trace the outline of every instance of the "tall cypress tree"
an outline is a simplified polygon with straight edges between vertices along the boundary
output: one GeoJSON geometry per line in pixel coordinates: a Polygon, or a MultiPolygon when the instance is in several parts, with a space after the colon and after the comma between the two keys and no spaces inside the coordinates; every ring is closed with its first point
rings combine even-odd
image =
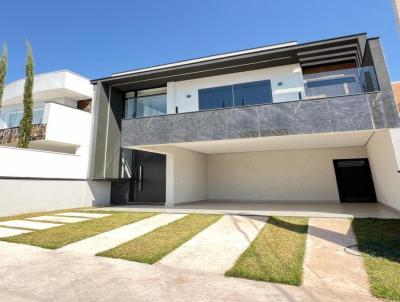
{"type": "Polygon", "coordinates": [[[5,44],[3,47],[2,55],[0,61],[0,109],[1,111],[2,104],[2,100],[4,88],[5,79],[7,70],[7,47],[5,44]]]}
{"type": "Polygon", "coordinates": [[[27,53],[25,71],[26,77],[25,75],[24,96],[24,101],[23,99],[24,108],[23,117],[20,123],[18,147],[23,148],[28,148],[31,135],[32,128],[33,110],[33,95],[34,73],[34,63],[31,45],[27,41],[27,53]]]}

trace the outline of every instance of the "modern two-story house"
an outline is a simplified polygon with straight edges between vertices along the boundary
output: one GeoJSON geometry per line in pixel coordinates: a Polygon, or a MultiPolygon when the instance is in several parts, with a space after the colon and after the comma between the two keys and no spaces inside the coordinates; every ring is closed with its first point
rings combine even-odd
{"type": "Polygon", "coordinates": [[[95,86],[94,109],[95,114],[90,174],[92,179],[110,184],[110,203],[159,204],[170,206],[187,202],[207,200],[321,202],[381,202],[400,210],[400,154],[399,115],[379,38],[368,38],[366,33],[307,43],[290,42],[117,73],[109,77],[93,80],[95,86]]]}

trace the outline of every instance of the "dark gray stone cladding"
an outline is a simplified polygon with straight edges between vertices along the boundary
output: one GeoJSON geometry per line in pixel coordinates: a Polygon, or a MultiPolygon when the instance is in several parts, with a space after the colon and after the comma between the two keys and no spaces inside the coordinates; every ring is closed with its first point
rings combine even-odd
{"type": "Polygon", "coordinates": [[[225,109],[186,113],[145,118],[122,120],[121,147],[187,142],[220,140],[287,135],[336,132],[386,128],[395,128],[400,127],[398,112],[395,105],[392,91],[375,93],[297,101],[293,102],[277,103],[247,107],[225,109]]]}

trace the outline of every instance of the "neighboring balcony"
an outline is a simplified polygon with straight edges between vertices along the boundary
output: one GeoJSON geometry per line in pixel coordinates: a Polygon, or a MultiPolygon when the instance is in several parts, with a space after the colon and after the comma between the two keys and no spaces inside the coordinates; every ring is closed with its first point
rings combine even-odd
{"type": "Polygon", "coordinates": [[[349,68],[325,71],[311,70],[303,70],[303,86],[291,91],[286,97],[275,98],[269,82],[265,81],[218,87],[204,91],[199,90],[199,96],[203,95],[203,104],[199,102],[198,111],[181,112],[177,109],[175,114],[167,114],[167,94],[129,99],[126,107],[127,116],[122,122],[122,147],[204,141],[298,134],[322,133],[399,127],[399,118],[392,91],[381,92],[372,66],[362,68],[349,68]]]}
{"type": "MultiPolygon", "coordinates": [[[[90,124],[90,113],[63,105],[58,103],[48,102],[41,108],[34,109],[33,122],[33,126],[31,134],[31,139],[30,148],[67,153],[76,153],[77,149],[84,143],[87,138],[90,124]]],[[[0,116],[0,124],[2,129],[0,129],[0,145],[4,145],[13,146],[17,145],[20,133],[19,128],[19,123],[22,117],[22,112],[18,111],[5,111],[0,116]]]]}

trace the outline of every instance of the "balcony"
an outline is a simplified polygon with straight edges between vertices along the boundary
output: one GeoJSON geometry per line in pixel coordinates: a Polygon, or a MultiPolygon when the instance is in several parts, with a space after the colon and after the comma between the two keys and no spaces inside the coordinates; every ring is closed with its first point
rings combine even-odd
{"type": "MultiPolygon", "coordinates": [[[[16,145],[18,142],[19,136],[20,130],[19,132],[19,127],[12,127],[14,128],[10,128],[2,129],[0,131],[0,145],[16,145]]],[[[45,138],[46,128],[46,124],[34,124],[32,129],[31,136],[31,141],[44,140],[45,138]]]]}
{"type": "MultiPolygon", "coordinates": [[[[270,85],[260,94],[263,88],[251,89],[244,87],[225,86],[219,91],[208,91],[206,102],[214,107],[198,105],[198,111],[167,114],[165,109],[162,113],[159,109],[168,107],[167,103],[163,108],[158,101],[157,107],[141,111],[151,113],[140,116],[128,115],[122,122],[121,142],[123,147],[188,142],[260,137],[284,135],[346,131],[399,127],[399,120],[392,92],[379,92],[379,87],[373,67],[363,67],[334,70],[322,72],[308,71],[303,71],[303,86],[291,90],[277,101],[275,92],[270,90],[270,85]],[[240,94],[240,102],[235,101],[240,94]],[[209,101],[214,97],[214,102],[209,101]]],[[[141,105],[152,107],[152,103],[145,104],[145,100],[141,98],[141,105]]]]}
{"type": "MultiPolygon", "coordinates": [[[[77,149],[84,144],[89,136],[91,117],[90,113],[63,105],[58,103],[48,102],[43,107],[34,109],[33,124],[30,148],[44,150],[66,153],[76,153],[77,149]]],[[[14,146],[18,143],[19,133],[19,123],[22,117],[22,112],[5,110],[1,116],[2,118],[0,121],[3,127],[0,131],[0,145],[7,145],[14,146]]]]}

